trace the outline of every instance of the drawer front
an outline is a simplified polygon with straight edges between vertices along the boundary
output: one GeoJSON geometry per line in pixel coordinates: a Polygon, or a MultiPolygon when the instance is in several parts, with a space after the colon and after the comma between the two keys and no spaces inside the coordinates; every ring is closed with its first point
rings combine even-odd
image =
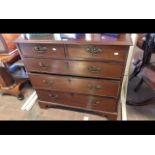
{"type": "Polygon", "coordinates": [[[120,82],[112,80],[108,80],[90,79],[81,78],[65,77],[57,76],[51,75],[53,76],[48,75],[44,75],[30,74],[30,78],[33,86],[35,87],[33,88],[40,89],[53,90],[66,92],[70,92],[82,94],[88,94],[93,95],[104,96],[117,97],[119,92],[120,82]]]}
{"type": "Polygon", "coordinates": [[[38,90],[37,91],[37,95],[38,93],[39,100],[48,102],[57,103],[62,105],[66,105],[72,107],[77,107],[90,110],[101,111],[116,112],[117,106],[116,102],[117,103],[115,99],[106,98],[102,97],[96,97],[88,95],[81,95],[70,93],[63,93],[54,91],[38,90]]]}
{"type": "Polygon", "coordinates": [[[122,77],[124,68],[122,64],[118,63],[108,63],[92,62],[76,61],[69,61],[69,67],[70,73],[71,75],[75,75],[91,77],[95,77],[110,78],[120,79],[122,77]]]}
{"type": "Polygon", "coordinates": [[[63,74],[69,74],[68,69],[68,63],[66,61],[60,60],[43,59],[36,59],[30,58],[26,58],[23,60],[26,67],[28,71],[33,72],[49,73],[53,73],[58,74],[56,73],[63,74]]]}
{"type": "Polygon", "coordinates": [[[19,46],[22,53],[23,57],[31,57],[46,58],[65,58],[64,46],[62,45],[45,44],[20,44],[19,46]]]}
{"type": "Polygon", "coordinates": [[[122,62],[126,61],[126,59],[128,52],[129,47],[125,46],[98,46],[100,45],[92,46],[83,46],[71,45],[66,46],[69,48],[67,48],[69,56],[69,57],[73,58],[77,59],[75,58],[81,59],[79,58],[84,59],[84,58],[93,59],[98,59],[110,61],[115,61],[122,62]]]}
{"type": "Polygon", "coordinates": [[[58,74],[71,75],[80,76],[91,77],[108,78],[119,79],[122,77],[124,68],[122,64],[116,63],[105,63],[93,62],[75,61],[54,60],[48,59],[41,59],[25,58],[23,61],[28,71],[33,72],[49,73],[58,74]]]}

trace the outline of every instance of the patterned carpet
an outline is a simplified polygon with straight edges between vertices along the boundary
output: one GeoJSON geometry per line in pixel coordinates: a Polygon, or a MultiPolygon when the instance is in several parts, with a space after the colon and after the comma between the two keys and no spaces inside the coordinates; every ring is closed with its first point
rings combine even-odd
{"type": "MultiPolygon", "coordinates": [[[[128,120],[155,120],[155,102],[152,104],[151,104],[143,106],[127,106],[128,118],[128,120]]],[[[126,100],[130,100],[134,102],[141,102],[145,100],[155,96],[155,91],[153,91],[144,84],[143,84],[141,88],[138,92],[133,92],[134,88],[139,80],[139,78],[137,78],[133,79],[133,80],[129,82],[128,91],[128,99],[126,100]]]]}

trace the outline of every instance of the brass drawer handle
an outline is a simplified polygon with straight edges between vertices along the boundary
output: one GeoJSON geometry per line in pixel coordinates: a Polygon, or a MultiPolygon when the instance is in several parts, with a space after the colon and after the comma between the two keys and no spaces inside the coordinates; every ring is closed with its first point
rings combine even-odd
{"type": "Polygon", "coordinates": [[[35,52],[39,53],[43,53],[47,51],[49,49],[47,47],[43,46],[35,46],[34,49],[35,52]]]}
{"type": "Polygon", "coordinates": [[[88,70],[93,73],[96,73],[101,71],[101,68],[99,67],[95,67],[91,66],[87,68],[89,69],[88,70]]]}
{"type": "Polygon", "coordinates": [[[44,68],[48,68],[50,66],[48,64],[44,64],[41,62],[38,63],[39,67],[44,68]]]}
{"type": "Polygon", "coordinates": [[[88,84],[88,88],[91,89],[97,89],[98,90],[103,88],[101,87],[103,86],[99,85],[88,84]]]}
{"type": "Polygon", "coordinates": [[[95,46],[91,47],[87,47],[86,50],[86,51],[92,54],[93,55],[94,55],[98,54],[102,52],[102,49],[99,48],[95,46]]]}
{"type": "Polygon", "coordinates": [[[52,85],[54,83],[51,81],[43,80],[42,82],[47,85],[52,85]]]}
{"type": "Polygon", "coordinates": [[[59,95],[55,94],[49,94],[49,98],[50,97],[54,99],[58,99],[59,97],[59,95]]]}

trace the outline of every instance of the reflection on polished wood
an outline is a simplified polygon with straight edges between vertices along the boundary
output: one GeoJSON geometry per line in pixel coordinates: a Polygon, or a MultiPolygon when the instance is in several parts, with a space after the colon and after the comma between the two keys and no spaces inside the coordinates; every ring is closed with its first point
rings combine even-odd
{"type": "Polygon", "coordinates": [[[49,43],[62,44],[66,43],[64,44],[86,44],[109,45],[132,45],[132,43],[131,39],[130,34],[120,34],[118,38],[109,37],[99,34],[89,34],[89,39],[87,39],[88,34],[85,34],[80,37],[82,38],[74,39],[63,39],[60,37],[54,37],[57,35],[61,35],[59,34],[51,34],[51,37],[45,37],[43,38],[38,36],[27,38],[22,37],[22,36],[17,39],[16,42],[21,43],[37,43],[39,41],[41,43],[49,43]]]}

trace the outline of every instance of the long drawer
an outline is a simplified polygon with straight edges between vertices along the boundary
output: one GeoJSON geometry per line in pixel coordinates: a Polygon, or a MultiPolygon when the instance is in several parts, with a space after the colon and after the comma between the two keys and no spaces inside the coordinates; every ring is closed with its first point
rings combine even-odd
{"type": "Polygon", "coordinates": [[[52,73],[59,74],[72,75],[79,76],[92,77],[105,78],[120,79],[122,76],[123,70],[124,68],[122,64],[118,63],[108,63],[94,62],[76,61],[58,60],[45,59],[41,59],[25,58],[24,60],[24,64],[25,64],[27,69],[31,72],[52,73]]]}
{"type": "Polygon", "coordinates": [[[63,45],[45,44],[39,43],[33,44],[35,43],[32,43],[28,44],[20,44],[19,46],[20,50],[22,53],[23,57],[27,57],[42,58],[65,58],[65,54],[64,47],[63,45]]]}
{"type": "Polygon", "coordinates": [[[85,46],[87,45],[82,46],[76,45],[68,45],[67,48],[69,57],[71,58],[78,59],[92,59],[113,61],[117,61],[122,62],[126,61],[126,59],[128,51],[128,47],[124,46],[109,46],[91,45],[85,46]]]}
{"type": "Polygon", "coordinates": [[[56,76],[52,75],[31,74],[30,74],[29,74],[33,87],[37,89],[53,90],[66,92],[70,92],[84,94],[96,95],[101,96],[105,96],[116,97],[119,95],[120,83],[119,81],[109,80],[89,79],[85,78],[69,77],[56,76]]]}
{"type": "Polygon", "coordinates": [[[52,103],[56,103],[62,105],[66,105],[72,107],[76,107],[90,110],[103,111],[112,112],[116,112],[117,108],[117,101],[118,100],[109,98],[101,97],[96,97],[88,95],[80,95],[72,93],[63,93],[55,91],[54,91],[36,90],[39,98],[39,100],[48,102],[52,103]]]}

